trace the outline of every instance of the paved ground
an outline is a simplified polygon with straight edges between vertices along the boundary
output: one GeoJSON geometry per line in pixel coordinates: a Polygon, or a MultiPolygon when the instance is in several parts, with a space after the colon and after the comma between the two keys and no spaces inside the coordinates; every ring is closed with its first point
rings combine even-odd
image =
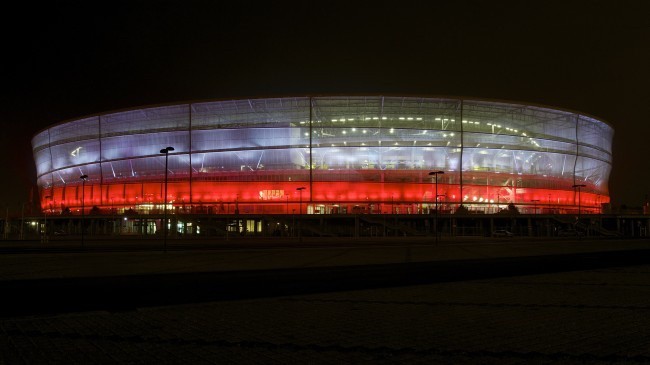
{"type": "Polygon", "coordinates": [[[443,241],[435,247],[432,238],[400,238],[396,239],[354,240],[305,240],[301,244],[296,241],[261,240],[217,241],[170,241],[167,253],[163,252],[160,240],[134,240],[114,242],[103,240],[87,242],[82,250],[78,241],[59,241],[46,244],[16,241],[0,242],[0,281],[32,279],[137,275],[172,273],[220,272],[343,266],[497,258],[612,251],[650,248],[650,240],[583,240],[557,239],[553,240],[510,238],[488,239],[459,239],[443,241]]]}
{"type": "MultiPolygon", "coordinates": [[[[309,265],[320,275],[370,261],[375,271],[417,266],[423,269],[450,272],[449,278],[418,285],[372,285],[372,289],[328,290],[309,294],[271,295],[254,299],[205,301],[162,306],[150,305],[134,308],[13,316],[0,318],[0,364],[116,364],[214,364],[361,363],[528,364],[532,363],[621,364],[650,363],[650,260],[647,241],[631,241],[522,243],[500,241],[495,243],[448,244],[435,248],[417,246],[356,247],[277,249],[216,250],[195,252],[177,251],[165,254],[141,252],[105,252],[48,254],[21,253],[0,255],[1,285],[32,282],[61,275],[65,283],[78,283],[84,274],[97,273],[96,280],[111,280],[116,273],[133,278],[134,273],[147,274],[139,278],[170,272],[175,275],[200,270],[231,272],[233,267],[256,268],[260,282],[275,271],[306,273],[300,270],[309,265]],[[545,274],[531,274],[515,262],[529,262],[531,266],[551,266],[545,274]],[[573,261],[590,269],[567,272],[563,257],[573,261]],[[472,280],[462,275],[473,267],[477,270],[472,280]],[[477,279],[486,268],[497,274],[477,279]],[[16,266],[30,264],[35,274],[16,266]],[[79,271],[65,267],[78,263],[79,271]],[[194,263],[188,267],[175,262],[194,263]],[[452,270],[447,263],[459,264],[452,270]],[[131,262],[120,268],[108,268],[131,262]],[[438,261],[424,264],[433,257],[438,261]],[[620,257],[610,262],[607,257],[620,257]]],[[[364,275],[364,269],[355,269],[355,275],[364,275]]],[[[48,299],[39,299],[42,306],[48,306],[48,299]]],[[[328,276],[316,276],[321,284],[328,276]]],[[[294,278],[303,285],[310,282],[294,278]]]]}

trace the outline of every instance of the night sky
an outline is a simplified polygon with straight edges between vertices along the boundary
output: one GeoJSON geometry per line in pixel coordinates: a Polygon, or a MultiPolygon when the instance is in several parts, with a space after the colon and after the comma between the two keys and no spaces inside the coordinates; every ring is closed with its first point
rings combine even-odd
{"type": "Polygon", "coordinates": [[[335,2],[163,2],[104,2],[103,6],[86,2],[27,3],[3,8],[2,35],[2,135],[0,209],[20,212],[21,203],[28,200],[36,179],[30,139],[39,130],[63,120],[117,109],[194,100],[248,97],[357,94],[388,95],[462,96],[528,102],[576,110],[603,119],[615,127],[614,166],[610,179],[610,190],[614,205],[640,206],[650,190],[650,4],[646,1],[557,1],[335,2]]]}

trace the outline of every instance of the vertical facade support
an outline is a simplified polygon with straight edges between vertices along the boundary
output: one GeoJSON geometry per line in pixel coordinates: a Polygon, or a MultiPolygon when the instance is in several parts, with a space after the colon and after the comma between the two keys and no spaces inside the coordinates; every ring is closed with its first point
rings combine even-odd
{"type": "Polygon", "coordinates": [[[460,101],[460,128],[461,140],[460,153],[459,172],[459,176],[460,182],[459,180],[460,194],[459,198],[460,200],[460,204],[462,207],[463,201],[463,166],[464,144],[464,139],[463,118],[463,114],[464,102],[462,98],[460,101]]]}
{"type": "Polygon", "coordinates": [[[100,205],[104,205],[104,196],[102,193],[103,189],[103,173],[102,162],[103,158],[102,153],[102,139],[101,120],[101,116],[102,115],[98,116],[98,131],[99,153],[99,157],[100,179],[100,187],[99,185],[100,191],[99,193],[100,197],[100,205]]]}
{"type": "Polygon", "coordinates": [[[192,154],[192,104],[188,104],[188,114],[189,122],[188,120],[189,126],[188,128],[189,132],[189,196],[190,213],[194,211],[193,206],[193,177],[192,154]]]}
{"type": "MultiPolygon", "coordinates": [[[[574,164],[573,173],[573,184],[574,186],[579,183],[577,183],[576,176],[577,164],[579,156],[579,142],[578,138],[579,134],[578,128],[579,130],[579,121],[580,115],[576,114],[575,134],[575,138],[576,148],[574,164]]],[[[575,207],[576,196],[575,191],[576,193],[576,189],[574,188],[574,205],[575,207]]]]}
{"type": "Polygon", "coordinates": [[[309,192],[309,201],[311,206],[313,202],[313,164],[312,159],[313,153],[312,149],[313,127],[313,100],[311,96],[309,98],[309,187],[310,185],[309,192]]]}
{"type": "MultiPolygon", "coordinates": [[[[51,133],[51,131],[49,127],[48,130],[48,148],[50,156],[51,169],[54,170],[53,158],[52,154],[51,133]]],[[[50,196],[53,196],[54,190],[54,173],[53,171],[50,173],[51,183],[51,192],[50,196]]],[[[45,191],[42,191],[40,195],[40,199],[43,200],[45,191]]],[[[40,206],[42,211],[42,206],[40,202],[39,205],[40,206]]],[[[64,187],[64,192],[65,190],[65,185],[64,187]]]]}

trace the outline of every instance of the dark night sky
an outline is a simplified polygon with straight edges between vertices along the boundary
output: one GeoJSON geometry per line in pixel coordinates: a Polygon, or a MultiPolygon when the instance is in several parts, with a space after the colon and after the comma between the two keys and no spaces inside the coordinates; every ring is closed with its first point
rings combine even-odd
{"type": "Polygon", "coordinates": [[[104,2],[102,7],[92,2],[52,2],[48,5],[26,4],[3,9],[2,104],[0,119],[2,126],[0,164],[2,171],[0,206],[17,212],[36,180],[30,145],[32,135],[46,126],[67,119],[122,108],[203,99],[318,94],[384,94],[465,96],[530,102],[571,109],[594,115],[611,123],[616,131],[614,143],[614,168],[609,182],[613,203],[639,206],[650,191],[650,119],[650,5],[645,1],[564,1],[335,2],[176,2],[104,2]]]}

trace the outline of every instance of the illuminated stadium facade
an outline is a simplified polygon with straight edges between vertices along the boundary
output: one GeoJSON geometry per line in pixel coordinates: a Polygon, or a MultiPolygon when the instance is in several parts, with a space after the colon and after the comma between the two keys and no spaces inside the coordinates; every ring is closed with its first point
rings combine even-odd
{"type": "Polygon", "coordinates": [[[411,214],[429,213],[435,205],[436,185],[429,172],[442,171],[437,180],[439,212],[455,212],[461,204],[473,212],[495,213],[513,203],[522,213],[599,213],[602,205],[609,202],[608,179],[612,164],[612,127],[602,121],[580,113],[518,103],[429,97],[342,96],[338,97],[296,97],[195,102],[106,113],[54,125],[36,134],[32,141],[42,209],[51,212],[90,210],[121,212],[132,209],[142,214],[162,212],[166,200],[170,212],[221,214],[290,214],[294,213],[325,214],[378,213],[411,214]],[[159,152],[169,146],[175,149],[168,154],[168,169],[165,175],[165,155],[159,152]],[[81,175],[88,175],[83,193],[81,175]],[[166,199],[164,195],[166,174],[168,178],[166,199]]]}

